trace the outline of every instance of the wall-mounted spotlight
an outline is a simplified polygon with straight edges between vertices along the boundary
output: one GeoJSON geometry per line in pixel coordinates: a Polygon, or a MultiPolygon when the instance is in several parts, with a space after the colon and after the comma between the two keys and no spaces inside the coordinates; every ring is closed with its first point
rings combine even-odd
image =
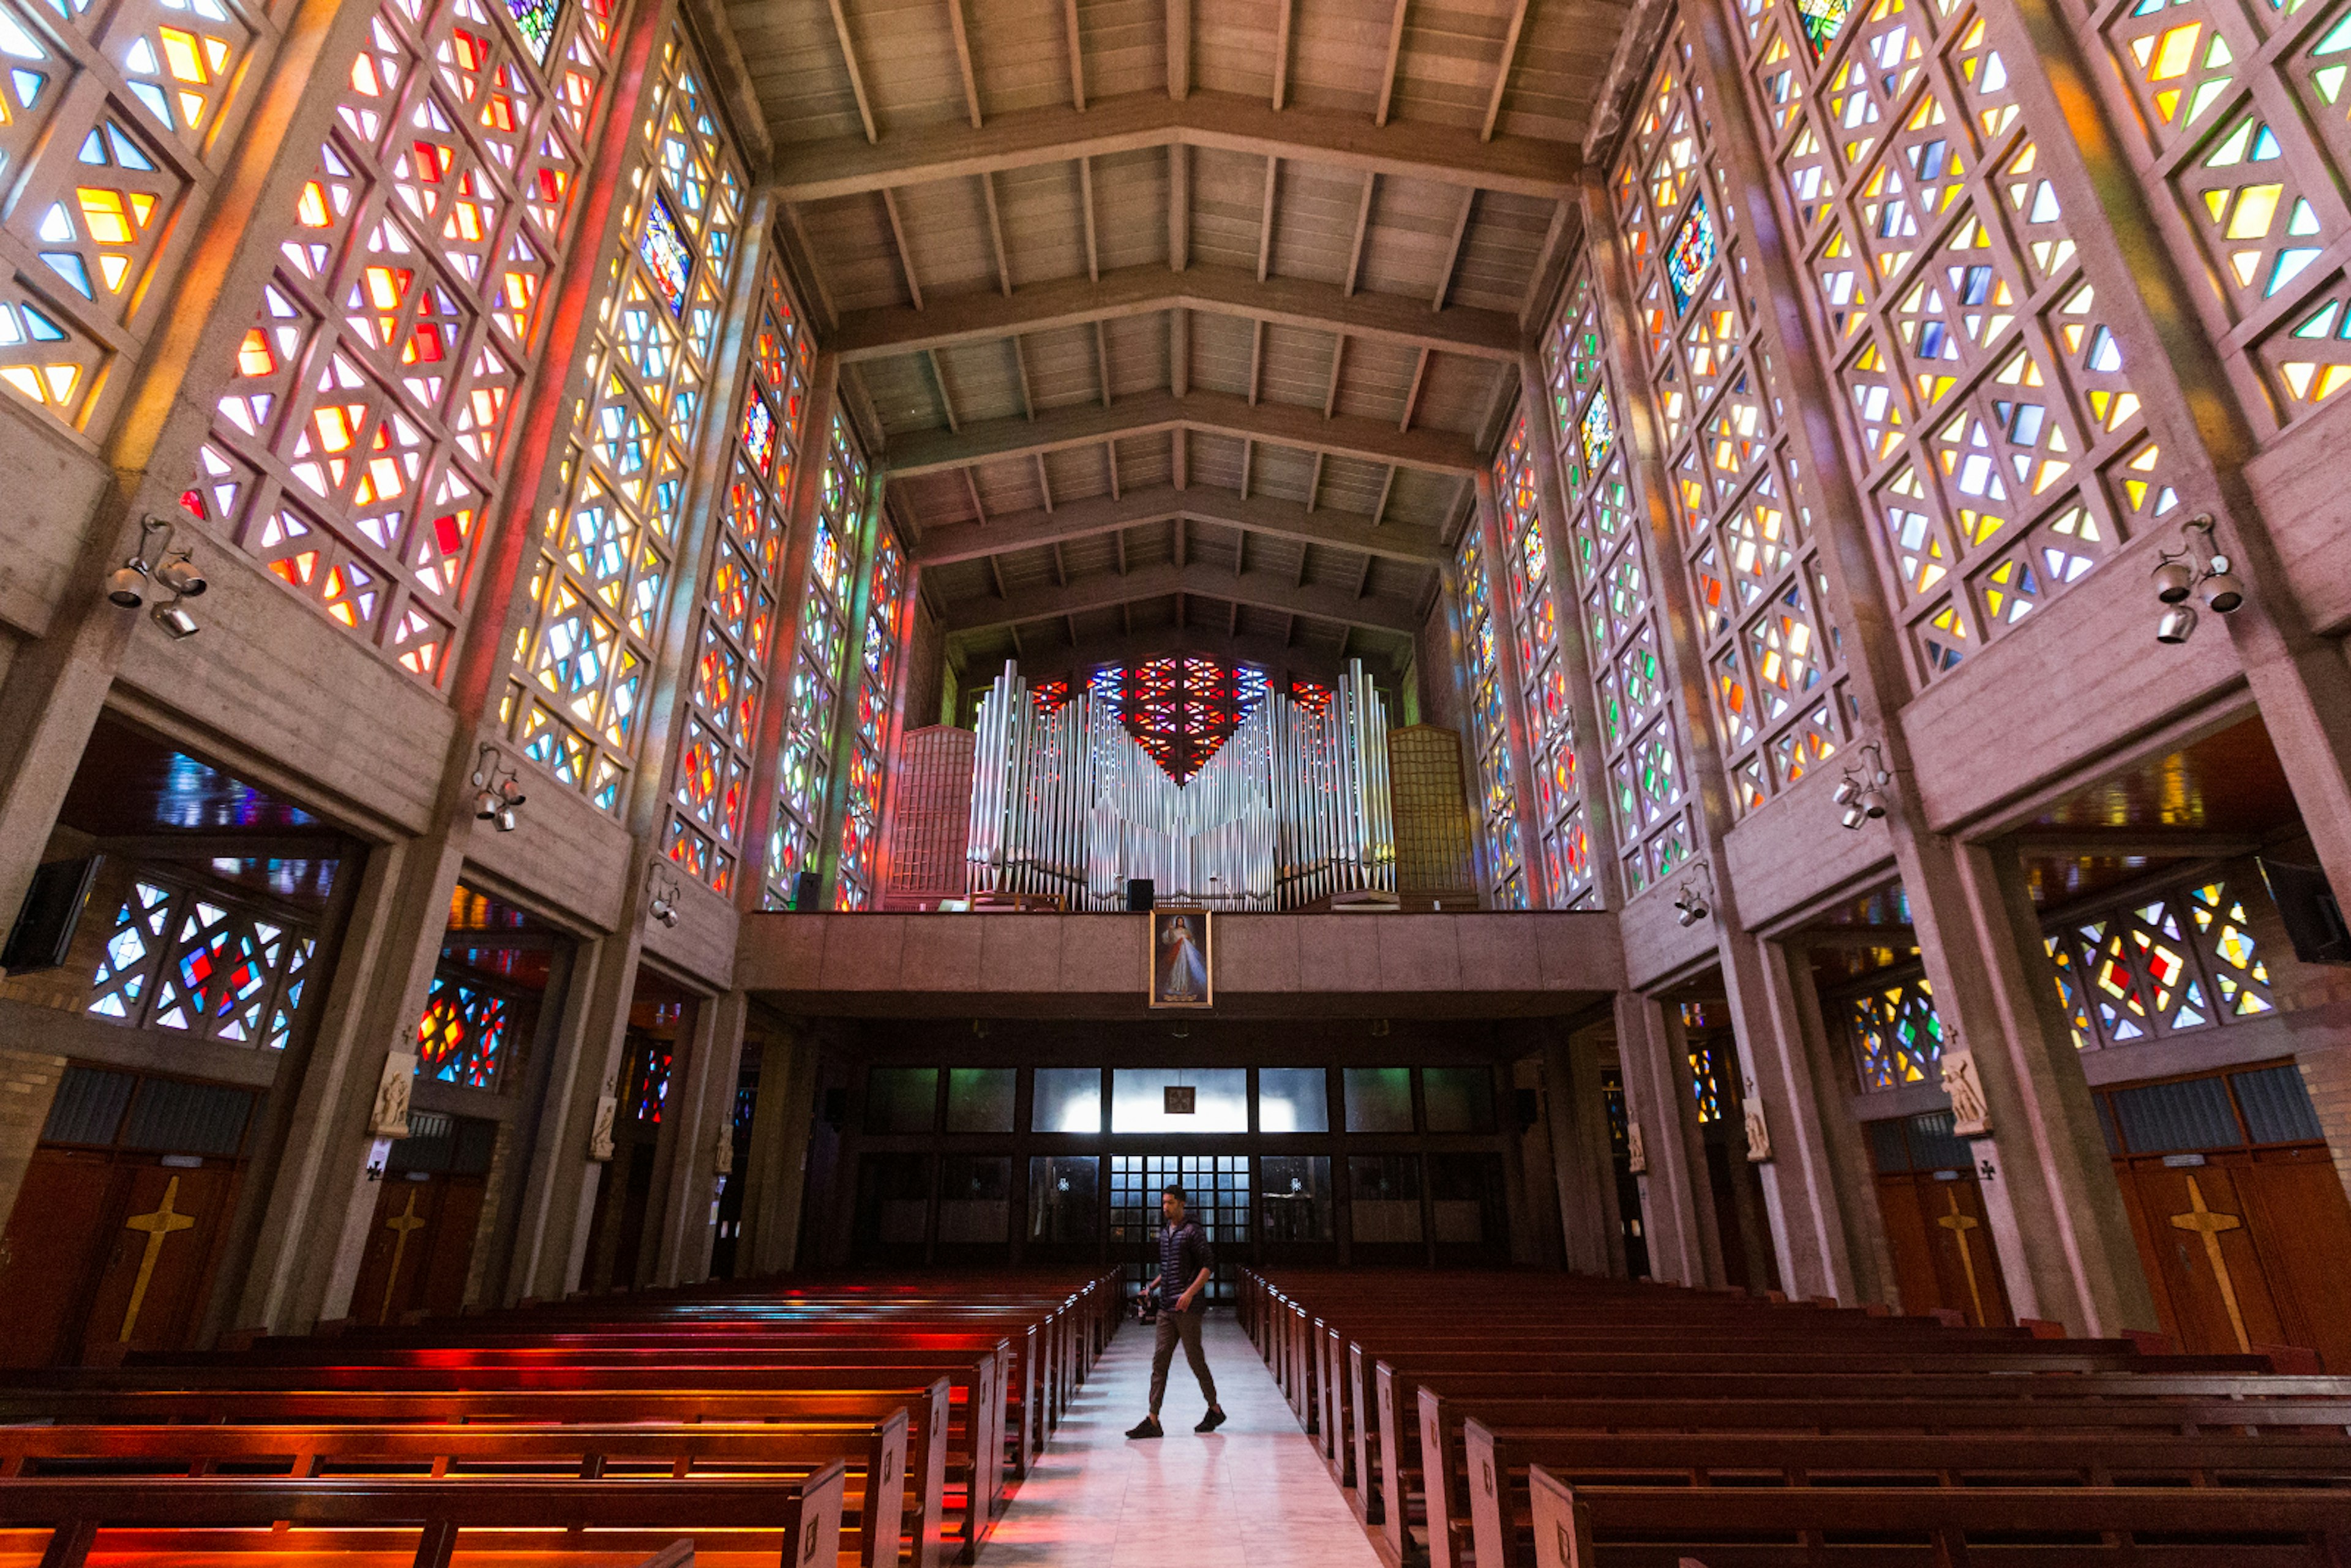
{"type": "Polygon", "coordinates": [[[183,601],[204,595],[209,581],[193,566],[191,547],[173,548],[176,525],[166,519],[150,516],[142,520],[139,549],[108,578],[107,597],[115,606],[135,610],[144,605],[152,586],[169,591],[172,597],[152,609],[151,617],[175,641],[193,635],[202,628],[183,606],[183,601]]]}
{"type": "Polygon", "coordinates": [[[1712,894],[1710,873],[1706,862],[1700,862],[1690,876],[1682,883],[1674,900],[1678,925],[1687,928],[1709,916],[1712,894]],[[1703,890],[1699,885],[1701,879],[1705,883],[1703,890]]]}
{"type": "Polygon", "coordinates": [[[1891,808],[1893,776],[1885,764],[1878,742],[1870,741],[1857,747],[1871,758],[1869,765],[1847,765],[1833,798],[1842,809],[1841,825],[1850,831],[1859,831],[1867,821],[1884,818],[1891,808]]]}
{"type": "Polygon", "coordinates": [[[499,832],[511,832],[517,825],[517,810],[528,800],[519,787],[519,771],[507,763],[502,749],[493,743],[482,744],[471,781],[476,791],[475,820],[493,822],[499,832]]]}
{"type": "Polygon", "coordinates": [[[650,873],[651,894],[648,905],[648,915],[667,928],[674,929],[680,924],[681,916],[677,902],[683,888],[674,873],[665,862],[655,862],[650,873]]]}
{"type": "Polygon", "coordinates": [[[2156,635],[2158,642],[2174,646],[2188,642],[2198,623],[2198,611],[2189,601],[2199,591],[2206,607],[2222,615],[2232,613],[2244,603],[2244,584],[2233,572],[2230,558],[2215,549],[2215,521],[2210,514],[2199,514],[2183,525],[2181,549],[2161,552],[2153,572],[2157,597],[2166,607],[2158,621],[2156,635]]]}

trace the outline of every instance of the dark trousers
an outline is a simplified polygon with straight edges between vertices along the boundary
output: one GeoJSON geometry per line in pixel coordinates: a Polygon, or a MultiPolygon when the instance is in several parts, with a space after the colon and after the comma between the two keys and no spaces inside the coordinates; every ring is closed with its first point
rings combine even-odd
{"type": "Polygon", "coordinates": [[[1215,1385],[1204,1354],[1201,1333],[1206,1303],[1196,1301],[1191,1309],[1180,1312],[1164,1306],[1157,1318],[1150,1390],[1150,1411],[1155,1415],[1160,1409],[1176,1346],[1180,1339],[1188,1364],[1197,1379],[1207,1404],[1213,1407],[1217,1402],[1215,1385]]]}

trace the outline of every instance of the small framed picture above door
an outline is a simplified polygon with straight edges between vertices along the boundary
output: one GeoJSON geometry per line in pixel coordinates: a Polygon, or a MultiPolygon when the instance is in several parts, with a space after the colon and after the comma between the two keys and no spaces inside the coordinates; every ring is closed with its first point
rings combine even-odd
{"type": "Polygon", "coordinates": [[[1161,906],[1150,911],[1146,983],[1148,1006],[1155,1009],[1207,1009],[1213,1005],[1213,955],[1210,911],[1201,907],[1161,906]]]}

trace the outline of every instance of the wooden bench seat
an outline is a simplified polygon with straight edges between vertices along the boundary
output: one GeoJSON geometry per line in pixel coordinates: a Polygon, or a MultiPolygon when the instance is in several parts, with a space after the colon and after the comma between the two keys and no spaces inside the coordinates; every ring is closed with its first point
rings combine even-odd
{"type": "Polygon", "coordinates": [[[1980,1557],[2011,1568],[2082,1568],[2099,1563],[2214,1568],[2335,1568],[2342,1562],[2351,1507],[2332,1492],[2272,1489],[2009,1488],[1574,1488],[1538,1466],[1533,1478],[1532,1545],[1536,1568],[1670,1568],[1692,1561],[1708,1568],[1949,1568],[1980,1557]]]}
{"type": "Polygon", "coordinates": [[[1531,1474],[1537,1466],[1573,1489],[1599,1486],[1888,1489],[1926,1487],[2085,1488],[2289,1487],[2335,1489],[2346,1518],[2351,1521],[2351,1441],[2271,1440],[2224,1436],[2130,1433],[2017,1433],[1923,1437],[1877,1433],[1832,1436],[1751,1433],[1605,1433],[1489,1427],[1473,1418],[1468,1425],[1465,1486],[1430,1488],[1426,1526],[1431,1562],[1450,1567],[1474,1560],[1478,1568],[1527,1568],[1535,1562],[1531,1474]],[[1474,1543],[1474,1559],[1461,1552],[1465,1537],[1474,1543]]]}

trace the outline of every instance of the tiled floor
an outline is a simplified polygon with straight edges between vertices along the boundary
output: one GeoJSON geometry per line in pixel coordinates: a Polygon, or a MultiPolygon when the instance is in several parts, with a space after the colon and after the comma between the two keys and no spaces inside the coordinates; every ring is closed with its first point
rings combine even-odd
{"type": "Polygon", "coordinates": [[[1113,1341],[980,1554],[979,1568],[1378,1568],[1378,1557],[1250,1343],[1222,1308],[1204,1326],[1205,1349],[1229,1422],[1206,1437],[1189,1430],[1204,1410],[1199,1390],[1178,1351],[1162,1419],[1169,1435],[1155,1441],[1128,1441],[1123,1435],[1145,1411],[1153,1330],[1129,1322],[1113,1341]]]}

